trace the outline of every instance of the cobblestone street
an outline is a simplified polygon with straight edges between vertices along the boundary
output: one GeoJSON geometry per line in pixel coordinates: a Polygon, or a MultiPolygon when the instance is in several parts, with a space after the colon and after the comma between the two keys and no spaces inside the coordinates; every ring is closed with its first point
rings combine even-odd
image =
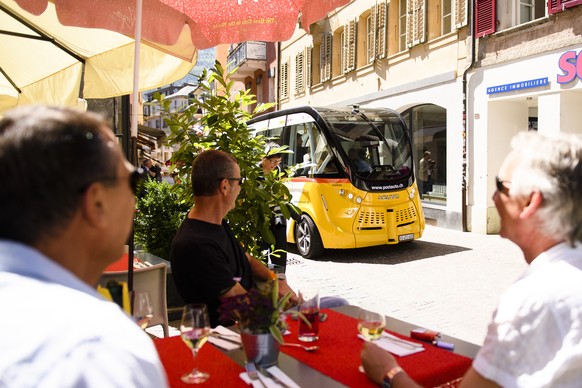
{"type": "Polygon", "coordinates": [[[422,239],[408,244],[351,250],[327,251],[324,256],[316,260],[306,259],[293,253],[289,254],[287,274],[290,284],[296,291],[305,285],[319,283],[322,296],[336,295],[346,298],[350,303],[427,328],[439,331],[479,345],[483,342],[488,322],[502,292],[527,268],[521,251],[509,241],[498,236],[467,233],[427,226],[422,239]]]}

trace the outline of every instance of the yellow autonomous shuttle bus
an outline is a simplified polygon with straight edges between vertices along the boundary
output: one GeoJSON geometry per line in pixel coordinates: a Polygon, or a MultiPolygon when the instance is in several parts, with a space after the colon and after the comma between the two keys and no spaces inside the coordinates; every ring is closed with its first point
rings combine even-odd
{"type": "Polygon", "coordinates": [[[293,173],[287,185],[292,195],[292,202],[302,210],[301,221],[288,223],[287,241],[296,244],[299,252],[303,257],[310,258],[320,256],[325,248],[353,248],[400,243],[420,238],[426,225],[414,173],[411,142],[406,126],[397,112],[386,109],[360,109],[357,105],[346,108],[324,108],[302,107],[283,110],[258,116],[248,122],[250,128],[273,139],[277,143],[288,146],[292,153],[283,154],[282,166],[292,166],[293,173]]]}

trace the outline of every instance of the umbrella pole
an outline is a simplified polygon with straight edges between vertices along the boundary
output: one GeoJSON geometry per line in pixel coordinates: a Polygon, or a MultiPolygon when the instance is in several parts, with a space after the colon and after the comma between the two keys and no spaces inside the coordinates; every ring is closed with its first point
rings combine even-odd
{"type": "MultiPolygon", "coordinates": [[[[138,121],[139,99],[139,76],[140,54],[141,38],[142,16],[142,0],[136,0],[136,7],[135,31],[134,58],[133,91],[132,97],[131,112],[130,149],[131,147],[130,154],[131,162],[137,167],[137,135],[138,121]]],[[[128,254],[128,286],[129,292],[133,292],[133,271],[134,249],[134,232],[132,227],[132,230],[130,240],[130,248],[128,254]]]]}

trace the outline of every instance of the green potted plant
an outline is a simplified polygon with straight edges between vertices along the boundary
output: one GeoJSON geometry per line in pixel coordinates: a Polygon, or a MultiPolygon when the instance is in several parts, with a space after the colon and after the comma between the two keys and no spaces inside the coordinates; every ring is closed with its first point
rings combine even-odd
{"type": "Polygon", "coordinates": [[[287,328],[287,318],[294,315],[310,324],[299,311],[285,311],[292,293],[280,297],[277,281],[271,281],[260,284],[246,293],[226,299],[218,309],[221,321],[235,321],[240,331],[244,350],[248,360],[264,367],[276,365],[279,352],[279,344],[284,342],[283,335],[287,328]]]}

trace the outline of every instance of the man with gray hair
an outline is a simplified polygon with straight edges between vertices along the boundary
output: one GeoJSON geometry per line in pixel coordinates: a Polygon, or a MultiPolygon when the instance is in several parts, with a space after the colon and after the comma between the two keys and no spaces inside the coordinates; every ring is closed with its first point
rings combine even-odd
{"type": "Polygon", "coordinates": [[[3,315],[0,333],[0,387],[167,387],[166,377],[151,339],[115,304],[102,298],[94,288],[106,266],[121,257],[133,220],[136,184],[140,175],[125,159],[113,133],[105,121],[99,116],[69,109],[34,106],[8,112],[0,122],[0,202],[4,206],[0,212],[0,309],[3,315]]]}
{"type": "MultiPolygon", "coordinates": [[[[462,382],[460,387],[578,387],[582,382],[582,137],[565,134],[546,136],[533,132],[521,132],[512,140],[512,150],[503,163],[495,180],[497,190],[492,197],[501,219],[500,235],[514,242],[522,251],[529,268],[502,296],[491,322],[483,345],[462,382]]],[[[362,362],[368,376],[376,382],[393,387],[413,387],[417,386],[397,364],[393,357],[376,346],[366,342],[361,354],[362,362]]]]}

